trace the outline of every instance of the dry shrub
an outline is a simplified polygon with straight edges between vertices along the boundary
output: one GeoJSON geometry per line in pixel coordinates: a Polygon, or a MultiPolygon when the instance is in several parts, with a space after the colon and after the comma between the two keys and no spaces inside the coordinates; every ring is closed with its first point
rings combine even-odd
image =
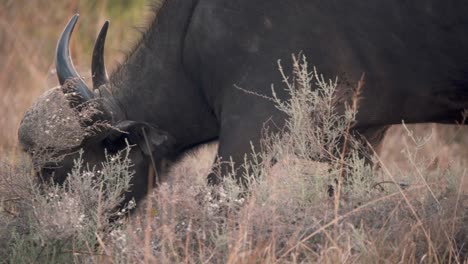
{"type": "Polygon", "coordinates": [[[336,81],[327,81],[315,71],[308,71],[305,59],[293,57],[293,80],[286,87],[293,98],[287,102],[280,101],[273,94],[271,98],[290,117],[287,130],[277,135],[266,135],[262,152],[252,151],[253,162],[244,164],[250,184],[247,190],[228,176],[220,187],[206,186],[205,176],[214,157],[206,149],[190,155],[169,174],[166,181],[146,201],[150,206],[140,205],[138,212],[126,221],[119,221],[111,225],[107,220],[115,214],[123,214],[112,210],[121,201],[122,191],[126,189],[131,172],[131,166],[126,156],[108,158],[104,171],[96,172],[79,161],[64,185],[38,190],[31,180],[29,167],[4,162],[1,167],[2,181],[0,185],[2,197],[0,220],[5,228],[1,231],[3,245],[1,255],[11,263],[38,262],[57,263],[106,261],[124,263],[146,262],[151,263],[197,262],[224,263],[278,262],[282,263],[313,262],[335,263],[358,262],[363,263],[388,262],[433,262],[462,263],[467,254],[467,218],[468,198],[462,190],[466,183],[463,162],[434,168],[432,159],[421,157],[419,151],[425,147],[426,138],[409,137],[403,153],[409,165],[405,171],[391,166],[377,156],[376,161],[380,163],[380,170],[372,170],[358,141],[349,132],[356,109],[350,106],[342,115],[333,111],[341,101],[334,99],[336,81]],[[347,138],[348,150],[343,152],[344,138],[347,138]],[[332,109],[324,112],[320,109],[332,109]]]}
{"type": "Polygon", "coordinates": [[[57,185],[52,182],[48,185],[37,185],[34,178],[26,176],[31,174],[31,169],[27,166],[22,170],[18,165],[12,166],[2,163],[0,169],[2,175],[0,185],[2,203],[0,217],[0,222],[4,224],[0,232],[2,244],[1,258],[11,263],[50,263],[91,262],[106,253],[99,246],[99,241],[105,238],[118,222],[110,222],[109,219],[117,219],[135,205],[131,203],[126,207],[119,210],[119,205],[123,201],[125,192],[129,189],[130,180],[133,175],[131,162],[129,158],[130,146],[116,155],[107,155],[107,160],[103,162],[101,170],[96,170],[85,165],[81,157],[75,160],[75,166],[63,184],[57,185]]]}
{"type": "MultiPolygon", "coordinates": [[[[287,132],[277,135],[270,135],[264,142],[265,152],[254,154],[254,162],[246,164],[250,185],[248,191],[228,177],[220,187],[205,186],[205,176],[212,158],[205,159],[205,170],[201,170],[198,155],[208,156],[204,150],[191,155],[171,173],[171,182],[163,184],[150,198],[153,206],[149,210],[142,209],[122,228],[113,232],[107,245],[116,261],[130,263],[143,260],[153,263],[207,262],[212,263],[298,263],[342,263],[409,262],[462,263],[467,256],[467,235],[468,197],[462,192],[465,170],[456,164],[439,170],[427,166],[429,161],[418,156],[417,149],[407,147],[406,155],[412,166],[408,171],[395,171],[376,156],[381,168],[375,172],[364,157],[358,141],[348,134],[348,152],[342,153],[343,141],[355,112],[351,106],[341,115],[333,111],[315,111],[310,109],[334,109],[338,102],[334,97],[336,86],[334,81],[327,82],[316,71],[308,72],[305,57],[293,58],[294,78],[286,86],[293,98],[286,103],[273,96],[265,99],[274,100],[280,109],[290,116],[287,132]],[[337,194],[336,183],[341,174],[349,176],[337,194]],[[335,189],[330,198],[330,187],[335,189]]],[[[413,144],[422,147],[420,141],[413,144]]]]}
{"type": "MultiPolygon", "coordinates": [[[[267,158],[278,158],[275,167],[264,164],[247,164],[259,178],[253,179],[248,193],[229,179],[219,189],[205,186],[205,177],[213,159],[213,149],[204,149],[188,157],[173,170],[168,181],[152,195],[153,209],[147,211],[140,205],[140,211],[124,225],[112,231],[108,237],[103,233],[88,233],[87,244],[75,235],[85,236],[88,222],[107,224],[92,218],[102,214],[95,206],[98,188],[92,189],[84,170],[77,174],[76,182],[82,191],[73,193],[69,190],[51,189],[52,196],[39,196],[31,179],[32,171],[25,161],[1,147],[0,176],[0,259],[13,263],[56,262],[60,263],[109,261],[121,263],[150,262],[207,262],[211,263],[238,262],[321,262],[330,263],[423,262],[461,263],[467,255],[467,194],[468,182],[466,178],[468,133],[463,129],[430,124],[393,128],[387,134],[380,160],[382,170],[373,173],[358,154],[345,157],[352,177],[352,184],[345,184],[340,192],[340,202],[337,216],[335,198],[328,196],[328,188],[340,173],[340,162],[324,163],[310,159],[306,153],[324,154],[301,142],[315,143],[301,125],[310,122],[310,109],[295,109],[292,134],[276,137],[282,146],[269,145],[273,151],[267,158]],[[415,139],[431,130],[430,144],[415,139]],[[80,220],[83,211],[90,216],[80,220]],[[89,195],[88,204],[80,199],[89,195]],[[35,219],[33,204],[37,205],[35,219]],[[285,141],[294,143],[292,148],[285,141]],[[147,229],[147,217],[151,230],[147,229]]],[[[91,46],[104,18],[113,17],[106,54],[109,59],[121,56],[122,40],[128,39],[129,21],[140,21],[142,7],[129,9],[127,3],[111,5],[111,1],[82,1],[60,2],[18,0],[0,2],[0,56],[0,98],[2,146],[15,147],[17,125],[34,98],[56,84],[52,62],[55,43],[66,19],[78,9],[84,15],[72,42],[72,54],[81,74],[87,77],[91,46]]],[[[329,143],[328,148],[342,148],[329,143]]],[[[299,79],[303,86],[308,81],[299,79]]],[[[275,138],[266,141],[275,144],[275,138]]],[[[313,91],[302,90],[306,95],[313,91]]],[[[300,102],[309,99],[295,98],[300,102]]]]}

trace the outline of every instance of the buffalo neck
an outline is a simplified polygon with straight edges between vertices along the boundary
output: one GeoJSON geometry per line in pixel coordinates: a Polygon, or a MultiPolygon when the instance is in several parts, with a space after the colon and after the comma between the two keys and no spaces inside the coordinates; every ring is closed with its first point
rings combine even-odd
{"type": "Polygon", "coordinates": [[[197,1],[179,0],[165,2],[160,9],[156,17],[151,23],[147,31],[143,33],[141,39],[124,61],[110,77],[111,88],[114,99],[122,110],[125,119],[149,123],[171,134],[176,140],[177,148],[183,149],[213,139],[217,133],[217,126],[214,116],[205,101],[204,96],[200,92],[199,85],[186,74],[183,61],[184,40],[193,9],[197,1]]]}

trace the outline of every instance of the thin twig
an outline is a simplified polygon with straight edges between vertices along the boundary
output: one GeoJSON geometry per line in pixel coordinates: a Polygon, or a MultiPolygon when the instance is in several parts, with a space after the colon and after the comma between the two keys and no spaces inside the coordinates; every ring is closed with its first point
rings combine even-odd
{"type": "Polygon", "coordinates": [[[5,207],[1,207],[2,210],[7,213],[14,216],[14,217],[18,217],[19,215],[19,213],[15,212],[10,210],[5,207]]]}
{"type": "MultiPolygon", "coordinates": [[[[358,207],[347,213],[342,215],[337,218],[335,218],[315,231],[304,238],[300,240],[300,241],[290,248],[278,258],[278,260],[285,257],[297,247],[302,243],[303,243],[312,238],[323,231],[324,230],[338,223],[342,220],[362,210],[375,204],[386,200],[395,196],[397,196],[401,193],[392,193],[394,194],[387,195],[366,203],[358,207]]],[[[407,189],[407,191],[410,191],[419,189],[425,187],[421,185],[419,186],[414,186],[410,188],[407,189]]]]}
{"type": "MultiPolygon", "coordinates": [[[[334,209],[335,218],[338,218],[339,215],[340,197],[343,181],[343,177],[345,158],[346,152],[347,154],[348,140],[350,135],[350,131],[353,124],[350,120],[347,125],[345,134],[344,135],[344,141],[342,151],[340,157],[340,167],[338,181],[337,191],[335,192],[334,209]]],[[[364,72],[358,82],[357,87],[353,94],[352,99],[352,110],[355,114],[357,111],[358,105],[360,97],[364,84],[365,73],[364,72]]]]}
{"type": "Polygon", "coordinates": [[[158,175],[155,161],[151,151],[150,145],[147,136],[146,132],[143,126],[142,130],[145,141],[146,146],[149,151],[150,158],[151,162],[151,166],[149,166],[148,175],[147,203],[146,204],[146,222],[144,242],[144,263],[150,263],[150,258],[152,254],[151,251],[151,214],[153,205],[152,203],[152,199],[151,195],[154,183],[154,178],[159,179],[158,175]]]}
{"type": "MultiPolygon", "coordinates": [[[[434,253],[434,255],[436,263],[439,263],[439,259],[437,257],[437,252],[433,244],[429,234],[425,228],[424,227],[422,220],[421,220],[412,204],[410,203],[409,199],[405,193],[402,188],[398,188],[398,192],[403,198],[414,217],[418,223],[419,227],[420,226],[423,233],[426,238],[431,251],[430,252],[434,253]]],[[[379,155],[377,154],[372,146],[368,141],[367,143],[368,147],[373,151],[381,167],[385,173],[386,174],[390,177],[392,181],[396,181],[392,174],[381,159],[379,155]]],[[[423,186],[427,187],[426,185],[423,186]]]]}

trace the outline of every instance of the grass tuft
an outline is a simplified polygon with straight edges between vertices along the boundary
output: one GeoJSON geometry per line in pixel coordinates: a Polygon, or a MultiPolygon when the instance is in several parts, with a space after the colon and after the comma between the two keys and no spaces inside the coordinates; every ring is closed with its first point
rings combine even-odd
{"type": "MultiPolygon", "coordinates": [[[[16,151],[16,128],[26,108],[46,89],[56,84],[52,61],[56,41],[65,21],[77,10],[83,14],[73,40],[72,54],[79,71],[89,80],[88,68],[93,41],[104,19],[112,18],[106,58],[123,58],[121,43],[129,40],[130,25],[141,19],[144,1],[127,1],[123,4],[118,1],[78,1],[51,4],[46,0],[30,1],[17,0],[0,3],[0,68],[1,127],[0,154],[0,259],[8,263],[97,263],[101,262],[138,263],[143,260],[148,263],[200,262],[215,263],[316,263],[468,263],[468,180],[466,176],[468,135],[461,127],[437,126],[433,124],[393,126],[387,134],[381,153],[374,155],[378,169],[369,166],[368,147],[350,132],[359,103],[359,85],[353,90],[355,100],[346,101],[336,89],[337,79],[330,80],[311,67],[303,55],[292,57],[293,72],[285,73],[279,62],[279,69],[284,81],[284,87],[275,87],[270,95],[262,98],[273,101],[288,117],[287,128],[282,134],[264,136],[264,151],[252,150],[254,161],[244,164],[250,184],[248,191],[229,178],[217,187],[206,186],[205,180],[211,166],[216,146],[202,147],[175,166],[165,182],[137,207],[135,214],[128,218],[119,218],[112,223],[106,220],[126,214],[127,209],[116,211],[132,175],[132,166],[125,151],[116,156],[108,156],[103,171],[95,171],[78,159],[72,172],[63,185],[44,188],[37,185],[31,164],[16,151]],[[275,96],[275,89],[287,89],[292,100],[282,101],[275,96]]],[[[111,70],[116,63],[108,59],[111,70]]]]}

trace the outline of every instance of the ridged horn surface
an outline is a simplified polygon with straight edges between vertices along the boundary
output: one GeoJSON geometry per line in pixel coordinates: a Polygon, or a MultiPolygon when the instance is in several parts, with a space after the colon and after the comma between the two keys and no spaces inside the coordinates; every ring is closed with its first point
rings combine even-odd
{"type": "Polygon", "coordinates": [[[56,52],[56,69],[59,82],[62,86],[67,79],[73,79],[76,83],[76,89],[80,94],[82,98],[86,101],[93,98],[93,95],[88,88],[77,72],[73,64],[72,60],[70,56],[69,46],[71,35],[79,17],[76,13],[69,21],[61,35],[57,45],[56,52]]]}
{"type": "Polygon", "coordinates": [[[107,71],[105,66],[104,57],[104,52],[106,37],[108,29],[109,23],[107,20],[103,25],[96,40],[93,51],[92,62],[92,73],[93,89],[98,89],[102,85],[108,82],[108,78],[107,71]]]}

